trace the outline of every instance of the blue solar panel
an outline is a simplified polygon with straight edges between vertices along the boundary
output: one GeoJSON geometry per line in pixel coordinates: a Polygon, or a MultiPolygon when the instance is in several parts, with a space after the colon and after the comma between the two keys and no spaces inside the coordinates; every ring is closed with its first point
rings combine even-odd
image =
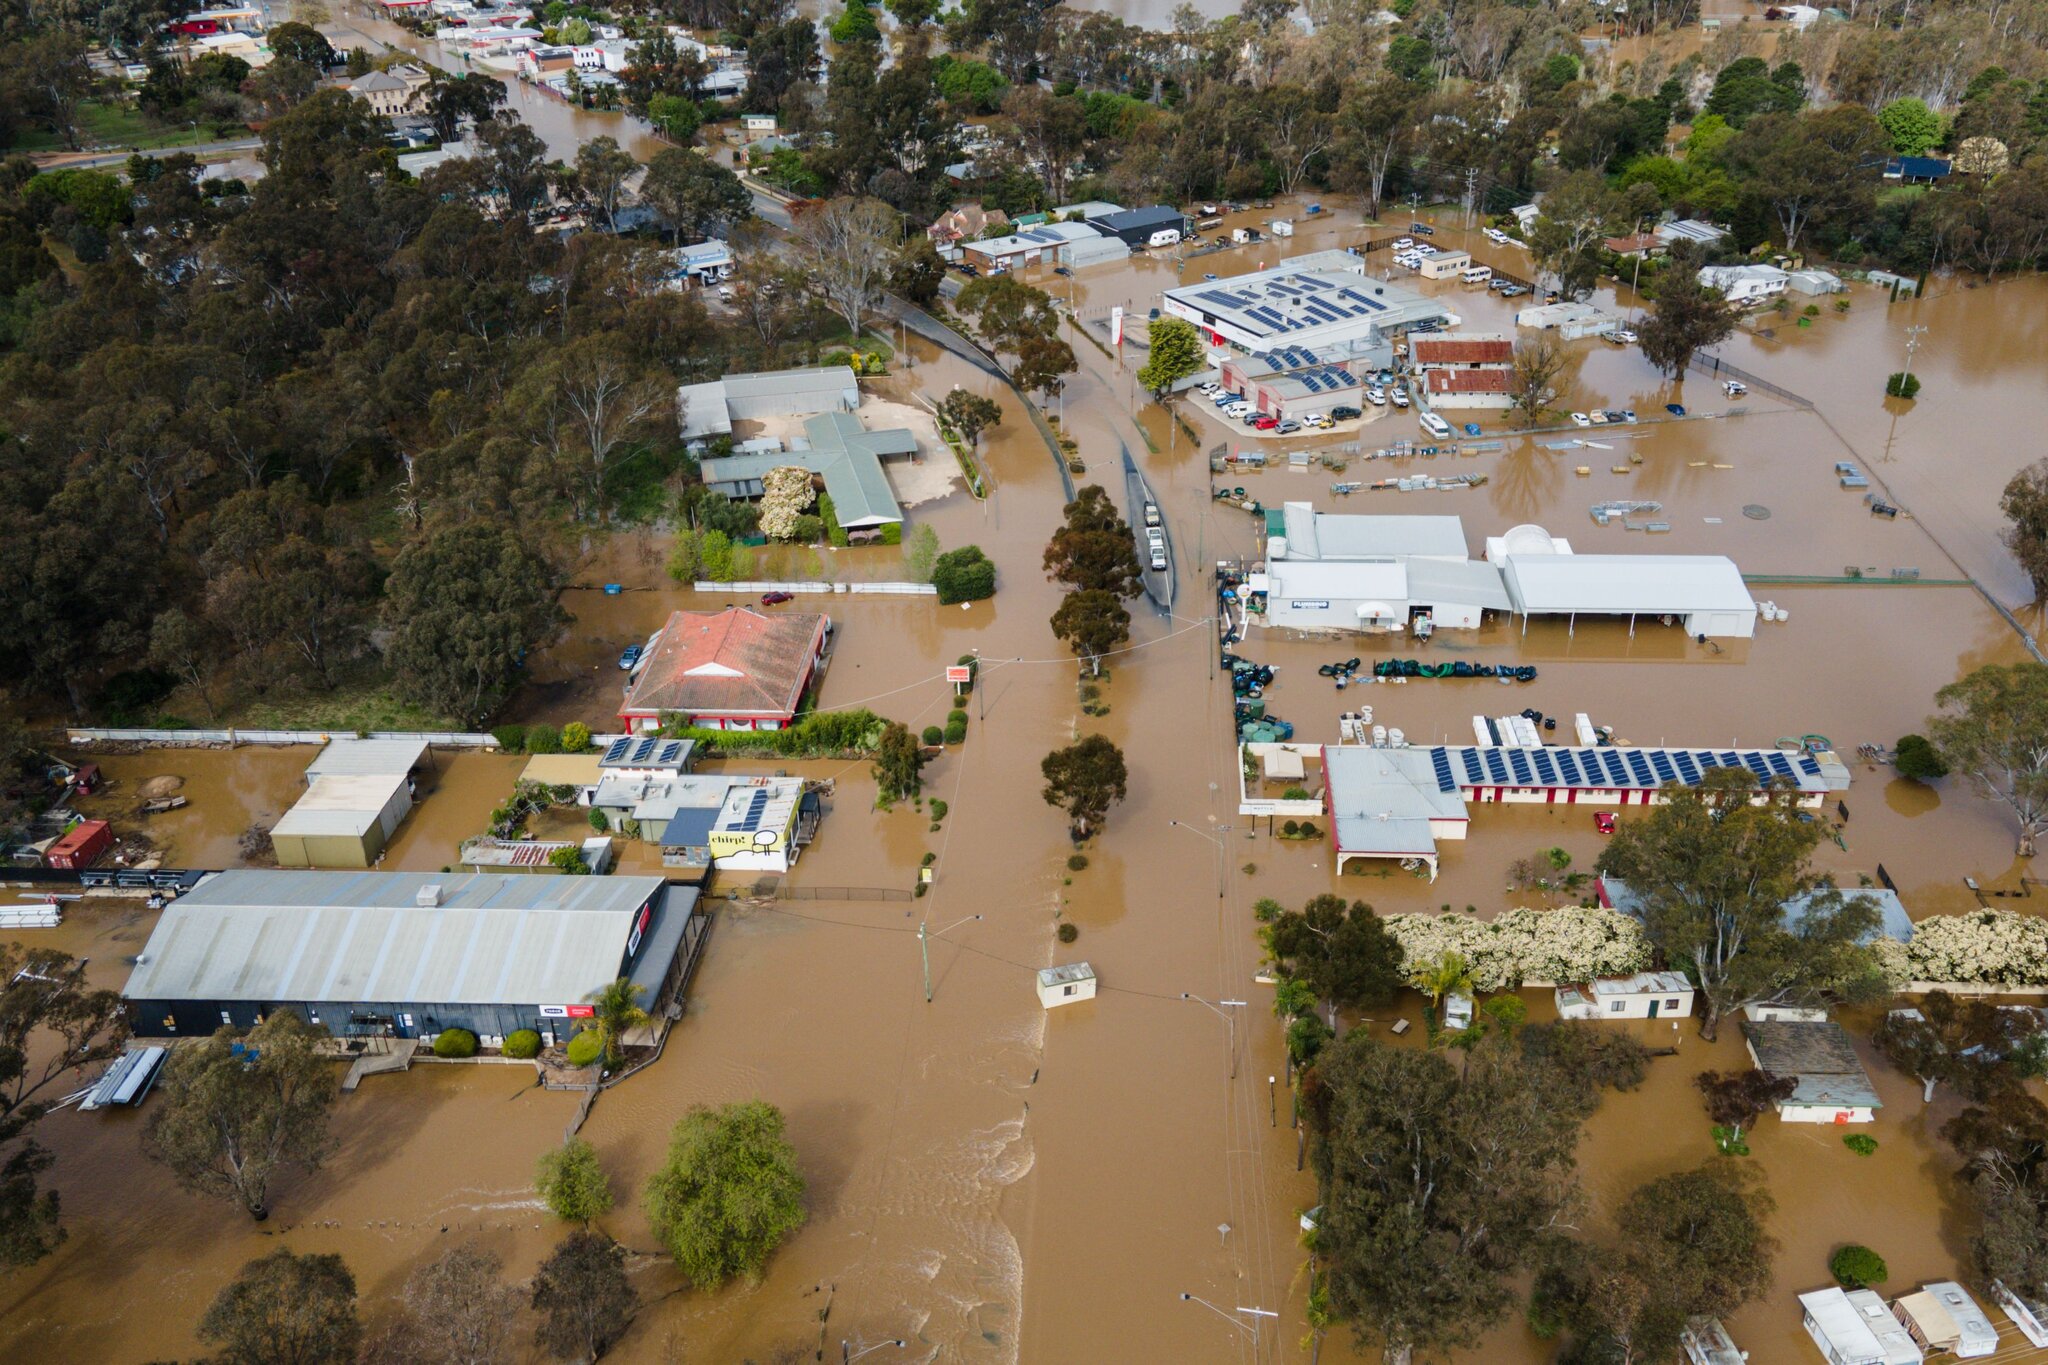
{"type": "Polygon", "coordinates": [[[1775,773],[1785,776],[1792,776],[1793,772],[1790,762],[1783,753],[1773,753],[1768,756],[1771,767],[1775,773]]]}
{"type": "Polygon", "coordinates": [[[1673,756],[1680,776],[1689,784],[1699,784],[1702,780],[1702,772],[1690,752],[1680,751],[1673,756]]]}
{"type": "Polygon", "coordinates": [[[1496,783],[1505,785],[1507,781],[1507,769],[1502,757],[1498,750],[1490,749],[1485,752],[1484,756],[1488,770],[1496,783]]]}
{"type": "Polygon", "coordinates": [[[1453,779],[1448,756],[1444,750],[1438,749],[1432,753],[1433,764],[1438,781],[1440,791],[1449,793],[1456,789],[1456,784],[1453,779]]]}
{"type": "Polygon", "coordinates": [[[1294,297],[1295,291],[1283,282],[1275,281],[1268,286],[1271,292],[1288,297],[1294,297]]]}
{"type": "Polygon", "coordinates": [[[605,763],[617,763],[632,744],[631,738],[622,738],[614,741],[609,745],[601,761],[605,763]]]}
{"type": "Polygon", "coordinates": [[[1473,785],[1482,780],[1484,775],[1476,750],[1471,748],[1463,748],[1457,751],[1458,769],[1464,779],[1462,785],[1473,785]]]}
{"type": "Polygon", "coordinates": [[[1735,767],[1743,765],[1740,756],[1732,751],[1723,751],[1719,756],[1721,767],[1735,767]]]}
{"type": "Polygon", "coordinates": [[[663,746],[660,761],[664,764],[674,763],[679,760],[684,747],[682,742],[671,742],[663,746]]]}
{"type": "Polygon", "coordinates": [[[1604,752],[1598,755],[1608,776],[1611,786],[1624,787],[1631,785],[1629,775],[1620,755],[1613,752],[1604,752]]]}
{"type": "Polygon", "coordinates": [[[1760,779],[1768,778],[1770,774],[1768,766],[1760,755],[1752,753],[1743,757],[1742,766],[1746,767],[1760,779]]]}
{"type": "Polygon", "coordinates": [[[1510,750],[1509,757],[1512,769],[1518,782],[1522,785],[1529,785],[1533,783],[1533,778],[1530,766],[1524,753],[1520,750],[1510,750]]]}
{"type": "Polygon", "coordinates": [[[1660,751],[1650,754],[1650,762],[1661,783],[1666,783],[1676,780],[1677,775],[1667,755],[1660,751]]]}
{"type": "Polygon", "coordinates": [[[1640,751],[1630,751],[1625,756],[1626,763],[1641,785],[1646,786],[1654,785],[1654,777],[1646,757],[1640,751]]]}
{"type": "Polygon", "coordinates": [[[1810,755],[1802,754],[1797,762],[1801,771],[1810,776],[1818,778],[1822,775],[1822,770],[1817,760],[1810,755]]]}
{"type": "Polygon", "coordinates": [[[1584,785],[1584,780],[1580,773],[1576,762],[1571,752],[1566,749],[1555,752],[1555,762],[1566,783],[1573,786],[1584,785]]]}
{"type": "Polygon", "coordinates": [[[1559,784],[1560,780],[1557,769],[1547,754],[1539,749],[1533,756],[1534,766],[1539,777],[1544,784],[1554,786],[1559,784]]]}

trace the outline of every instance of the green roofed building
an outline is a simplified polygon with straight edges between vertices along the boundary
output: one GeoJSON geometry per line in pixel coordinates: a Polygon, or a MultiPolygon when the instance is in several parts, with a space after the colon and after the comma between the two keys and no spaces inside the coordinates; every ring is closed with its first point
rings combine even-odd
{"type": "Polygon", "coordinates": [[[885,524],[901,524],[904,518],[884,470],[885,461],[915,457],[919,451],[915,435],[907,429],[867,430],[851,412],[829,411],[810,416],[803,423],[807,447],[703,460],[701,473],[708,487],[733,499],[754,499],[762,496],[764,476],[772,469],[789,466],[806,468],[821,478],[840,525],[852,535],[877,535],[885,524]]]}

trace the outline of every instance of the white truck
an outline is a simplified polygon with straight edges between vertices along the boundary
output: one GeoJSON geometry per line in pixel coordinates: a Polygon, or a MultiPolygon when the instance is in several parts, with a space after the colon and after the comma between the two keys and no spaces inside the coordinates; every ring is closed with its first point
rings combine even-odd
{"type": "Polygon", "coordinates": [[[1270,222],[1270,230],[1274,236],[1283,237],[1291,237],[1294,233],[1294,226],[1291,220],[1279,219],[1270,222]]]}

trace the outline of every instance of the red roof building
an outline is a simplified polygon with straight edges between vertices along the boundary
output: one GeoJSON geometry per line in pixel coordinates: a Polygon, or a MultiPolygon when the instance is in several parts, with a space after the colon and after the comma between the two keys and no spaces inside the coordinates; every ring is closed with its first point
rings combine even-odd
{"type": "Polygon", "coordinates": [[[1411,339],[1411,363],[1419,369],[1437,366],[1509,365],[1513,358],[1513,341],[1505,337],[1463,337],[1425,336],[1411,339]]]}
{"type": "Polygon", "coordinates": [[[1510,390],[1512,371],[1505,369],[1471,369],[1467,370],[1434,370],[1427,372],[1427,388],[1430,395],[1507,394],[1510,390]]]}
{"type": "Polygon", "coordinates": [[[713,613],[674,611],[630,683],[619,716],[629,734],[657,730],[665,716],[680,715],[696,726],[717,729],[779,729],[791,722],[822,661],[831,622],[822,614],[794,613],[767,614],[748,606],[713,613]]]}

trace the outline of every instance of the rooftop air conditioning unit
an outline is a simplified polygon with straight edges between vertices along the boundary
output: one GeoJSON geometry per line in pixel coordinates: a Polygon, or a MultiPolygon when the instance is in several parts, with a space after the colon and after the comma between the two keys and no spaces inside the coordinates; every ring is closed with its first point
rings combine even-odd
{"type": "Polygon", "coordinates": [[[430,883],[420,887],[416,894],[416,906],[424,908],[433,908],[442,905],[442,886],[437,883],[430,883]]]}

